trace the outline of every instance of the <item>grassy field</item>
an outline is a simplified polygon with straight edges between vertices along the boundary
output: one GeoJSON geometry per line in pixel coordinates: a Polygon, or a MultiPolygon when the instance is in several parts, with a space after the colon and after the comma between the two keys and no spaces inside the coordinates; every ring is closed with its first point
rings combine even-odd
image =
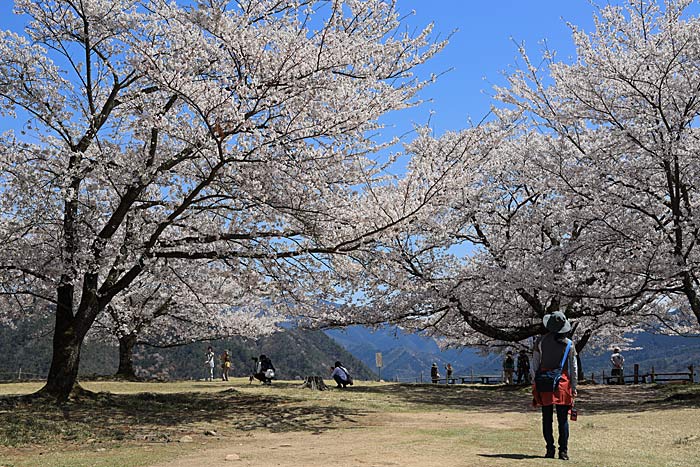
{"type": "MultiPolygon", "coordinates": [[[[123,382],[85,382],[81,385],[91,392],[60,407],[19,396],[38,390],[41,384],[0,384],[0,466],[84,467],[244,465],[250,466],[331,464],[344,466],[373,465],[541,466],[562,462],[541,459],[545,447],[541,438],[539,412],[529,407],[529,389],[497,386],[441,386],[359,382],[348,390],[313,391],[299,388],[298,382],[276,382],[271,387],[249,384],[246,378],[228,382],[127,383],[123,382]]],[[[578,399],[579,420],[571,423],[571,466],[700,466],[700,386],[645,386],[583,386],[578,399]]]]}

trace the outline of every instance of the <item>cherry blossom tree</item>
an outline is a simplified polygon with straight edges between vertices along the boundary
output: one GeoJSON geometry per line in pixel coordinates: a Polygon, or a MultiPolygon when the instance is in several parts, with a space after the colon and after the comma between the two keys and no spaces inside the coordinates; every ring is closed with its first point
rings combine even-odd
{"type": "Polygon", "coordinates": [[[319,323],[396,322],[411,328],[428,330],[448,344],[479,345],[509,344],[544,332],[542,315],[563,308],[576,323],[579,350],[591,340],[594,345],[623,340],[625,334],[646,328],[678,333],[697,332],[697,317],[689,327],[688,311],[698,316],[695,305],[697,268],[696,187],[697,162],[698,78],[700,31],[697,17],[687,17],[688,2],[667,1],[662,9],[657,3],[634,1],[623,7],[601,8],[594,32],[587,34],[572,25],[579,56],[573,64],[555,61],[553,52],[545,51],[544,70],[533,65],[523,49],[524,67],[509,78],[509,86],[498,90],[498,97],[511,109],[495,108],[496,123],[434,138],[426,131],[406,149],[413,157],[403,186],[405,200],[423,182],[442,190],[404,230],[384,239],[381,247],[357,256],[368,284],[363,300],[317,318],[319,323]],[[434,170],[449,165],[450,171],[434,170]],[[684,296],[687,306],[678,302],[684,296]]]}
{"type": "Polygon", "coordinates": [[[430,28],[413,35],[403,32],[395,4],[379,0],[270,0],[171,2],[163,0],[15,0],[15,11],[29,19],[23,32],[0,32],[0,108],[16,129],[2,134],[0,148],[0,279],[4,313],[19,314],[38,299],[56,314],[52,364],[42,394],[58,399],[68,398],[75,385],[82,341],[100,314],[110,308],[124,309],[132,298],[142,311],[146,295],[158,285],[143,286],[146,277],[163,275],[163,264],[192,275],[187,282],[200,296],[212,277],[205,260],[230,271],[232,281],[256,280],[251,289],[263,290],[265,299],[274,303],[316,303],[352,293],[353,264],[341,256],[371,242],[376,234],[401,226],[421,201],[414,200],[400,211],[385,211],[376,199],[387,180],[375,152],[383,144],[373,139],[383,113],[415,104],[415,94],[424,84],[410,72],[442,47],[430,41],[430,28]],[[203,267],[180,269],[181,264],[199,264],[203,267]]]}
{"type": "Polygon", "coordinates": [[[630,269],[634,263],[647,265],[645,288],[667,301],[678,302],[678,297],[684,297],[688,304],[671,310],[687,309],[700,321],[698,269],[698,171],[700,167],[697,124],[700,110],[700,17],[691,15],[691,1],[668,0],[663,2],[629,1],[625,6],[608,6],[598,11],[595,30],[588,33],[572,25],[578,55],[572,64],[556,60],[554,54],[546,51],[543,66],[535,66],[522,50],[525,67],[510,77],[509,87],[501,89],[499,98],[523,112],[529,119],[532,127],[558,138],[572,150],[561,153],[546,173],[559,184],[561,192],[572,204],[585,205],[602,221],[609,239],[624,246],[633,261],[624,263],[630,269]]]}
{"type": "Polygon", "coordinates": [[[585,206],[570,203],[553,179],[541,175],[552,159],[568,148],[560,142],[545,135],[529,132],[517,123],[491,125],[433,138],[428,131],[407,147],[413,162],[406,180],[413,178],[427,180],[437,175],[442,181],[440,196],[405,228],[383,243],[381,256],[372,251],[360,259],[369,284],[364,305],[339,310],[333,318],[340,324],[365,320],[370,309],[375,323],[391,321],[416,330],[423,330],[439,338],[447,345],[509,345],[543,333],[542,317],[546,314],[561,308],[577,323],[579,351],[589,340],[622,339],[623,333],[655,321],[656,297],[646,289],[647,267],[629,255],[625,243],[609,241],[604,220],[585,206]],[[436,161],[444,161],[453,169],[435,171],[436,161]]]}

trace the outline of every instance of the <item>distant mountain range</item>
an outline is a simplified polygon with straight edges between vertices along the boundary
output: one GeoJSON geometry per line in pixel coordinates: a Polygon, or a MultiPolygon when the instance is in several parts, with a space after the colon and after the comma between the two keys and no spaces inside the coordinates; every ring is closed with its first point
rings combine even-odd
{"type": "Polygon", "coordinates": [[[416,334],[407,334],[395,327],[385,327],[374,330],[360,326],[353,326],[343,329],[326,330],[326,333],[348,351],[359,359],[368,367],[378,372],[375,362],[375,353],[382,352],[383,367],[381,369],[381,377],[385,380],[413,381],[428,380],[432,363],[437,363],[443,378],[445,374],[445,364],[450,363],[454,369],[454,376],[469,375],[471,371],[475,374],[500,374],[501,368],[502,356],[496,354],[482,355],[476,350],[467,348],[459,350],[451,349],[441,350],[434,339],[416,334]]]}
{"type": "MultiPolygon", "coordinates": [[[[406,334],[396,327],[386,327],[375,330],[359,326],[329,330],[326,333],[370,368],[376,371],[375,354],[381,351],[383,363],[381,374],[382,379],[388,380],[411,381],[428,380],[432,363],[437,363],[440,369],[440,374],[444,377],[444,366],[449,362],[453,367],[455,376],[474,374],[500,374],[503,356],[502,352],[485,355],[477,350],[467,348],[460,350],[451,349],[441,350],[434,339],[416,334],[406,334]]],[[[640,365],[641,373],[648,373],[653,365],[657,372],[667,372],[686,371],[689,365],[695,365],[696,371],[700,369],[700,337],[663,336],[643,333],[633,336],[635,340],[628,350],[623,350],[626,367],[630,373],[635,363],[640,365]]],[[[609,374],[610,364],[610,352],[594,354],[585,349],[582,353],[582,364],[586,375],[603,371],[609,374]]]]}

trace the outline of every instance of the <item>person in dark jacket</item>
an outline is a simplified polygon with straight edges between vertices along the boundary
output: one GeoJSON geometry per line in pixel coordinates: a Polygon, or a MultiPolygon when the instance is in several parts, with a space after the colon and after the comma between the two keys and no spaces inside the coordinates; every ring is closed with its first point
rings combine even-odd
{"type": "Polygon", "coordinates": [[[431,379],[433,384],[437,384],[439,380],[440,376],[438,368],[437,363],[433,363],[431,367],[431,379]]]}
{"type": "Polygon", "coordinates": [[[530,361],[526,350],[522,349],[518,354],[517,365],[517,384],[521,384],[521,382],[530,383],[530,361]]]}
{"type": "Polygon", "coordinates": [[[533,383],[533,406],[542,406],[542,425],[543,435],[546,442],[546,451],[545,458],[555,458],[555,445],[552,425],[555,408],[557,413],[558,430],[559,459],[568,460],[568,445],[569,433],[568,414],[572,407],[577,393],[577,367],[575,347],[567,335],[571,328],[571,324],[562,312],[558,311],[544,316],[543,321],[544,326],[549,332],[538,339],[535,344],[532,363],[531,378],[535,381],[535,370],[551,370],[559,368],[563,360],[564,362],[559,383],[553,391],[537,391],[537,385],[533,383]]]}
{"type": "Polygon", "coordinates": [[[268,358],[265,354],[261,354],[258,360],[256,370],[254,377],[259,380],[264,384],[271,385],[271,381],[275,376],[276,371],[269,357],[268,358]]]}
{"type": "Polygon", "coordinates": [[[513,376],[515,369],[515,361],[513,357],[513,353],[510,349],[506,352],[506,356],[503,362],[504,382],[507,385],[513,385],[513,376]]]}

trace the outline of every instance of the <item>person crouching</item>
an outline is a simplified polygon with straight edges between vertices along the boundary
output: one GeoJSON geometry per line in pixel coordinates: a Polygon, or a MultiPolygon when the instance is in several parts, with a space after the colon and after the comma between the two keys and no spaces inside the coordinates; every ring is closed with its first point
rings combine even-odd
{"type": "Polygon", "coordinates": [[[349,375],[346,369],[342,365],[340,361],[336,361],[332,370],[331,376],[337,384],[336,388],[346,388],[349,383],[349,375]]]}

